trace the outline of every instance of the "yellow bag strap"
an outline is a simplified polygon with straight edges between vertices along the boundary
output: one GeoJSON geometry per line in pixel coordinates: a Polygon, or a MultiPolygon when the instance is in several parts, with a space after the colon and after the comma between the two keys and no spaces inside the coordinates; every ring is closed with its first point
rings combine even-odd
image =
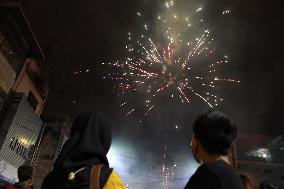
{"type": "Polygon", "coordinates": [[[100,175],[101,169],[103,165],[101,164],[99,165],[95,165],[92,167],[90,181],[90,189],[100,189],[100,175]]]}

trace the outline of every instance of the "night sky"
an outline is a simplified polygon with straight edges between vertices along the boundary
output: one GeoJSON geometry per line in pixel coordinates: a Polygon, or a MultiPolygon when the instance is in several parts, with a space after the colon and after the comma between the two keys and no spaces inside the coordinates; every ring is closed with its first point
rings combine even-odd
{"type": "MultiPolygon", "coordinates": [[[[159,114],[152,115],[144,122],[142,127],[137,127],[136,122],[138,118],[125,116],[119,107],[118,99],[113,90],[113,82],[101,80],[98,76],[106,69],[99,64],[106,60],[114,61],[126,56],[125,45],[127,34],[130,30],[137,30],[141,24],[135,15],[138,10],[143,10],[147,17],[147,21],[151,23],[152,16],[159,9],[160,1],[140,0],[106,0],[102,1],[82,0],[54,0],[44,1],[28,0],[21,3],[32,28],[48,58],[45,65],[49,75],[50,92],[44,113],[63,112],[69,115],[72,120],[83,110],[98,110],[104,112],[110,116],[114,122],[115,137],[121,146],[130,146],[126,151],[132,150],[133,154],[140,157],[137,161],[149,159],[159,163],[162,153],[162,145],[166,142],[169,146],[169,162],[181,162],[183,168],[186,163],[186,157],[190,158],[190,152],[189,143],[194,116],[209,107],[199,101],[188,105],[165,104],[161,109],[159,114]],[[73,73],[81,69],[91,69],[89,73],[74,77],[73,73]],[[165,125],[168,125],[168,138],[164,139],[165,125]],[[175,129],[175,125],[179,125],[179,129],[175,129]],[[132,146],[128,142],[132,140],[132,146]]],[[[204,8],[204,18],[208,21],[209,27],[214,34],[218,49],[230,55],[230,65],[225,67],[225,72],[242,82],[240,84],[223,87],[221,91],[224,101],[219,108],[231,115],[242,132],[262,132],[271,131],[272,128],[283,127],[284,123],[282,116],[284,91],[283,76],[283,31],[281,27],[284,13],[276,3],[269,1],[222,0],[204,1],[199,2],[204,8]],[[220,18],[218,10],[231,9],[231,15],[220,18]]],[[[194,1],[178,0],[175,2],[189,4],[194,1]]],[[[156,169],[149,165],[150,169],[156,169]]],[[[123,148],[120,154],[124,153],[123,148]]],[[[149,163],[145,161],[143,165],[149,163]]]]}

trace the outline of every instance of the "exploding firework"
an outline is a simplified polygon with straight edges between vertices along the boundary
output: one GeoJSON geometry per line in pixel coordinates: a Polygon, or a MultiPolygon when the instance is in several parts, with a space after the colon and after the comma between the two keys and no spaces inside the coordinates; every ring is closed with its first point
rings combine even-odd
{"type": "MultiPolygon", "coordinates": [[[[191,15],[180,15],[175,13],[176,9],[174,1],[170,1],[163,3],[162,13],[157,15],[156,23],[152,25],[144,24],[141,33],[127,33],[128,41],[125,47],[129,57],[124,61],[101,63],[112,67],[113,72],[103,77],[105,79],[111,79],[117,83],[115,88],[119,96],[124,97],[125,101],[119,106],[127,108],[126,116],[130,116],[138,108],[129,102],[129,95],[140,95],[143,99],[145,110],[140,121],[145,117],[153,112],[155,108],[162,104],[166,104],[169,100],[180,103],[191,103],[193,96],[195,96],[212,108],[217,106],[223,99],[217,95],[218,86],[220,82],[239,83],[235,80],[221,77],[219,73],[220,66],[229,62],[229,57],[225,55],[221,55],[216,49],[214,43],[214,38],[212,37],[208,28],[206,28],[205,20],[201,18],[202,7],[198,7],[193,11],[191,15]]],[[[136,15],[143,20],[144,14],[139,10],[136,15]]],[[[231,12],[227,10],[221,14],[228,14],[231,12]]]]}

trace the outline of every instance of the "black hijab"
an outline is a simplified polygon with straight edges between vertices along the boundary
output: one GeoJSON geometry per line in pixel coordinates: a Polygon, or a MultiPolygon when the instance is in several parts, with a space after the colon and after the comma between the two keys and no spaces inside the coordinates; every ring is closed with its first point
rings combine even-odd
{"type": "Polygon", "coordinates": [[[65,144],[61,152],[54,165],[54,170],[48,175],[43,184],[43,188],[53,187],[53,183],[58,183],[61,188],[79,188],[74,185],[83,186],[89,186],[89,174],[90,170],[84,171],[81,176],[79,173],[78,176],[79,182],[73,183],[69,183],[67,179],[69,172],[86,166],[90,168],[92,165],[99,164],[104,164],[107,168],[109,167],[108,160],[106,156],[109,150],[111,143],[111,130],[110,125],[107,120],[102,114],[97,112],[93,113],[87,112],[89,113],[83,113],[77,117],[73,124],[70,138],[65,144]]]}

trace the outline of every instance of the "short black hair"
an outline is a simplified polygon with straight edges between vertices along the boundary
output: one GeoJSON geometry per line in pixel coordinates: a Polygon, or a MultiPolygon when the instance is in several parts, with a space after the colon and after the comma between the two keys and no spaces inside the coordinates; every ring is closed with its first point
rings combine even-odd
{"type": "Polygon", "coordinates": [[[27,181],[28,179],[32,179],[34,169],[33,168],[31,165],[21,165],[18,169],[18,178],[20,182],[27,181]]]}
{"type": "Polygon", "coordinates": [[[193,131],[194,135],[200,142],[202,146],[206,152],[212,155],[228,155],[231,146],[233,142],[237,135],[237,128],[229,116],[217,110],[209,110],[199,115],[195,121],[193,127],[193,131]]]}

